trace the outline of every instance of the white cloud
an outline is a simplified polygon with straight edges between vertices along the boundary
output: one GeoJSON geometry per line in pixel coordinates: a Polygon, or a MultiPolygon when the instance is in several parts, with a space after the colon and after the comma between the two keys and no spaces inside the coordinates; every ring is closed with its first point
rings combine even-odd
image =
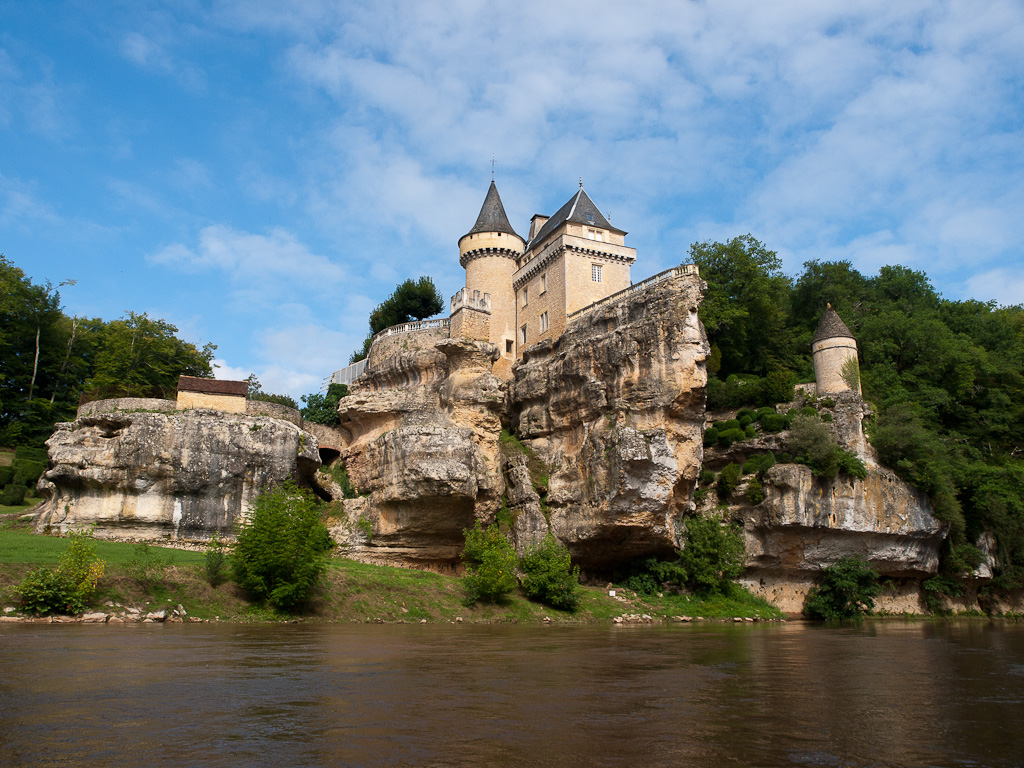
{"type": "Polygon", "coordinates": [[[1024,263],[1019,263],[1012,268],[999,268],[974,275],[966,280],[963,291],[960,298],[974,298],[984,301],[994,300],[1001,305],[1019,305],[1024,304],[1024,263]]]}
{"type": "Polygon", "coordinates": [[[347,270],[326,257],[312,252],[293,235],[283,228],[272,228],[265,234],[241,232],[225,225],[210,225],[200,231],[197,245],[193,249],[177,242],[146,258],[152,263],[161,264],[191,272],[215,271],[225,274],[236,292],[260,303],[280,305],[286,296],[305,293],[320,294],[338,289],[348,276],[347,270]]]}

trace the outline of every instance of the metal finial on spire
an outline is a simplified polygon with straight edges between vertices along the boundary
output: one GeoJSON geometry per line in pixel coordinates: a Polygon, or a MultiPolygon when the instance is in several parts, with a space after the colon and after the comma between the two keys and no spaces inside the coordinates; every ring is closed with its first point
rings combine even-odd
{"type": "Polygon", "coordinates": [[[492,182],[494,181],[495,175],[495,158],[493,152],[492,155],[492,159],[491,163],[492,167],[492,182]]]}
{"type": "Polygon", "coordinates": [[[582,180],[582,176],[580,176],[579,179],[579,186],[581,190],[583,187],[582,180]]]}

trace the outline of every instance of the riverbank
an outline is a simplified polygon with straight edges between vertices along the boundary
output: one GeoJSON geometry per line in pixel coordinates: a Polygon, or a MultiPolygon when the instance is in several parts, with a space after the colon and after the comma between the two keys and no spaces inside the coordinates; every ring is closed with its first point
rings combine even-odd
{"type": "Polygon", "coordinates": [[[67,543],[61,538],[31,533],[21,515],[9,515],[0,522],[0,616],[9,621],[75,621],[102,622],[215,621],[244,622],[277,621],[387,623],[648,623],[674,621],[762,621],[783,619],[784,613],[737,587],[730,595],[704,599],[688,595],[643,596],[617,585],[583,586],[580,607],[574,612],[561,611],[531,601],[518,591],[500,603],[466,605],[461,578],[424,571],[372,565],[332,557],[315,597],[302,614],[284,614],[250,602],[236,585],[226,580],[212,586],[207,578],[204,552],[99,540],[95,541],[96,555],[107,564],[95,598],[86,613],[76,617],[31,617],[19,615],[17,587],[32,568],[56,565],[67,543]]]}

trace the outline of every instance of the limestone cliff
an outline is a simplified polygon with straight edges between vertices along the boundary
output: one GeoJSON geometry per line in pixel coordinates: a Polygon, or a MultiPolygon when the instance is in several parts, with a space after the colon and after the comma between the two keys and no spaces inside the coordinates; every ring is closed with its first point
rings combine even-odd
{"type": "Polygon", "coordinates": [[[93,525],[99,537],[202,539],[231,533],[234,521],[244,513],[259,488],[293,478],[306,485],[320,464],[316,439],[288,421],[260,416],[244,416],[206,410],[186,410],[167,413],[124,411],[81,416],[75,422],[59,424],[47,444],[50,466],[39,482],[47,498],[36,523],[39,530],[76,528],[93,525]]]}
{"type": "Polygon", "coordinates": [[[456,563],[463,546],[463,529],[472,526],[476,518],[493,521],[503,490],[498,441],[501,428],[500,416],[504,401],[500,380],[490,370],[499,353],[492,343],[442,338],[423,345],[411,334],[413,344],[395,348],[383,362],[374,361],[353,392],[339,404],[341,443],[340,458],[356,491],[365,498],[344,501],[344,518],[335,526],[335,535],[351,555],[373,562],[446,566],[456,563]]]}
{"type": "MultiPolygon", "coordinates": [[[[670,554],[677,545],[677,523],[691,503],[691,493],[701,467],[708,343],[697,315],[702,286],[699,279],[687,276],[669,279],[628,299],[601,306],[573,321],[559,339],[530,347],[514,368],[509,397],[511,426],[527,447],[537,452],[549,471],[543,507],[552,532],[569,547],[574,559],[587,568],[607,568],[637,557],[670,554]]],[[[515,531],[523,538],[532,538],[543,531],[528,505],[519,507],[515,531]]]]}
{"type": "Polygon", "coordinates": [[[477,519],[490,524],[505,504],[515,543],[520,550],[552,530],[584,568],[603,568],[642,555],[670,554],[676,544],[676,523],[687,506],[700,467],[707,344],[696,314],[702,288],[698,278],[687,276],[670,279],[633,297],[602,306],[574,321],[557,341],[531,346],[507,385],[490,371],[499,351],[488,342],[409,335],[406,342],[390,341],[387,355],[371,356],[370,368],[340,405],[341,459],[360,498],[347,500],[333,533],[352,557],[379,562],[455,566],[464,543],[462,531],[477,519]],[[523,440],[501,435],[503,422],[523,440]]]}

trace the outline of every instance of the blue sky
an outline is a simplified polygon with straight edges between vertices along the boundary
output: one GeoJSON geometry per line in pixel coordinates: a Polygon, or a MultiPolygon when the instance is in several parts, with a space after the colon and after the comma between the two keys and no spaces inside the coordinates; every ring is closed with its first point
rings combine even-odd
{"type": "Polygon", "coordinates": [[[634,281],[683,261],[690,243],[750,233],[781,255],[788,273],[797,274],[806,259],[848,259],[866,275],[895,263],[926,271],[945,297],[1024,302],[1024,3],[1012,1],[960,2],[781,0],[774,2],[535,2],[419,1],[28,2],[0,1],[0,251],[38,282],[78,280],[61,291],[68,313],[114,319],[129,309],[169,320],[190,342],[218,344],[219,379],[258,374],[266,390],[297,395],[317,390],[323,377],[343,365],[366,333],[368,312],[404,278],[431,275],[446,299],[464,284],[456,240],[472,226],[489,183],[493,154],[499,191],[513,225],[524,235],[532,213],[552,213],[574,193],[578,180],[638,252],[634,281]]]}

